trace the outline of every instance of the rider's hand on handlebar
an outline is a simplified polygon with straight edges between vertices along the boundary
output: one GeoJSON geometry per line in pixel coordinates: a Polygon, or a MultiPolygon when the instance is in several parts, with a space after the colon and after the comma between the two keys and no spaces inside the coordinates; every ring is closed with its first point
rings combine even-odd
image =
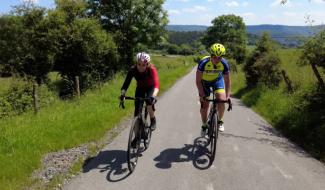
{"type": "Polygon", "coordinates": [[[153,96],[151,96],[150,99],[150,104],[152,104],[156,103],[157,99],[153,96]]]}
{"type": "Polygon", "coordinates": [[[125,99],[125,95],[120,95],[119,97],[120,101],[124,101],[125,99]]]}
{"type": "Polygon", "coordinates": [[[228,102],[228,107],[229,105],[228,110],[228,111],[232,110],[232,103],[231,98],[228,98],[227,100],[228,102]]]}
{"type": "Polygon", "coordinates": [[[200,96],[200,102],[203,102],[207,100],[207,96],[200,96]]]}
{"type": "Polygon", "coordinates": [[[122,100],[122,103],[125,99],[126,90],[122,89],[121,92],[121,94],[119,98],[121,102],[122,100]]]}

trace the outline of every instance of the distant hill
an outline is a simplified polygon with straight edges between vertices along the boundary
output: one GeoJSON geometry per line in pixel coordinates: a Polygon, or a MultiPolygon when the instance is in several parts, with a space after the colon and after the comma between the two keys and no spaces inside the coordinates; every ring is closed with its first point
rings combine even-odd
{"type": "Polygon", "coordinates": [[[206,31],[208,27],[209,26],[199,25],[167,25],[166,28],[166,30],[171,31],[182,32],[199,31],[206,31]]]}
{"type": "MultiPolygon", "coordinates": [[[[302,41],[301,40],[309,37],[319,32],[320,31],[325,29],[325,25],[321,25],[312,27],[308,26],[296,26],[276,25],[248,25],[246,29],[249,36],[259,36],[262,32],[266,31],[270,33],[272,38],[277,41],[284,45],[291,46],[296,46],[302,43],[302,41]]],[[[206,31],[208,27],[209,26],[199,25],[167,25],[166,28],[167,30],[172,31],[184,32],[193,31],[206,31]]]]}
{"type": "MultiPolygon", "coordinates": [[[[273,37],[274,36],[310,36],[318,32],[322,29],[325,29],[325,25],[321,25],[315,26],[312,28],[309,26],[296,26],[276,25],[247,25],[247,32],[253,34],[260,35],[263,31],[267,31],[271,33],[273,37]]],[[[167,25],[166,28],[169,31],[206,31],[207,27],[209,26],[199,25],[167,25]]]]}

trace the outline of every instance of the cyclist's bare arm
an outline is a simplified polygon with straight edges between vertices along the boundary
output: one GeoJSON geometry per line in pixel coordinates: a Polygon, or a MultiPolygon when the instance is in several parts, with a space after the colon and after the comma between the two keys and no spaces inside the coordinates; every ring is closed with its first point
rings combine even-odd
{"type": "Polygon", "coordinates": [[[202,81],[201,83],[203,73],[201,71],[197,70],[196,73],[196,85],[199,92],[199,96],[201,97],[204,96],[203,86],[202,85],[202,81]]]}
{"type": "Polygon", "coordinates": [[[154,88],[153,97],[156,97],[158,95],[159,89],[158,88],[154,88]]]}
{"type": "Polygon", "coordinates": [[[225,87],[226,95],[226,99],[229,99],[230,97],[231,89],[230,91],[231,87],[231,83],[230,74],[229,73],[224,75],[225,87]]]}

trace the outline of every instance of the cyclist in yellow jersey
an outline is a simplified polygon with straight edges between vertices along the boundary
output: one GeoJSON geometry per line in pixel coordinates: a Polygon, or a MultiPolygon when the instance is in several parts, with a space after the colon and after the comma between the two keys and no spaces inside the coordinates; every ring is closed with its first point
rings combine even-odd
{"type": "MultiPolygon", "coordinates": [[[[205,101],[206,98],[210,96],[212,86],[215,90],[215,94],[217,99],[222,100],[230,100],[230,91],[231,87],[230,74],[230,68],[228,63],[223,57],[226,51],[224,46],[218,43],[214,43],[210,48],[210,55],[203,58],[199,61],[197,70],[196,75],[196,83],[200,99],[201,107],[200,111],[201,115],[202,123],[202,129],[201,134],[203,137],[206,133],[208,125],[207,124],[207,115],[209,107],[209,102],[205,101]]],[[[220,120],[220,124],[219,131],[224,132],[223,118],[225,107],[224,103],[222,103],[217,106],[220,120]]]]}

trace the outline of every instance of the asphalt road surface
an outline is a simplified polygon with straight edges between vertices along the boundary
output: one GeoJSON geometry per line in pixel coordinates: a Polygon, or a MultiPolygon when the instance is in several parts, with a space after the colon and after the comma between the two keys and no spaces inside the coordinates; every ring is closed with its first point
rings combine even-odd
{"type": "Polygon", "coordinates": [[[225,113],[225,131],[219,136],[215,160],[212,166],[208,168],[209,159],[205,154],[204,148],[201,144],[205,141],[200,136],[200,124],[199,105],[195,83],[195,69],[190,73],[180,80],[168,91],[160,97],[156,106],[157,128],[153,133],[150,146],[139,158],[137,166],[134,172],[130,174],[127,168],[126,155],[129,127],[125,128],[120,134],[95,157],[86,164],[81,174],[80,174],[63,187],[68,190],[142,190],[146,189],[159,190],[260,190],[325,190],[325,166],[298,147],[283,137],[264,120],[250,109],[244,106],[238,99],[234,99],[233,111],[225,113]]]}

